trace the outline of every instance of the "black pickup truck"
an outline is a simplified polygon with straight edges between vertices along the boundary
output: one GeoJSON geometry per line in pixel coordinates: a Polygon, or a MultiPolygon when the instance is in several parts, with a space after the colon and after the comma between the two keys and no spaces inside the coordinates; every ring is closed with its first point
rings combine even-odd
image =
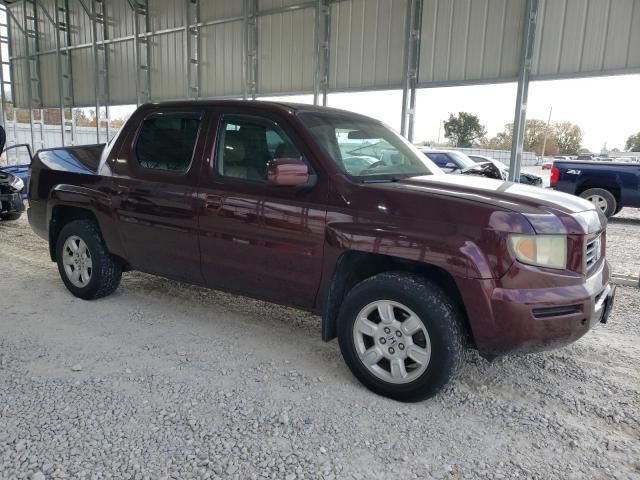
{"type": "Polygon", "coordinates": [[[640,207],[640,163],[627,163],[588,161],[564,161],[554,161],[551,171],[550,186],[556,190],[580,196],[590,201],[603,211],[607,219],[616,214],[624,207],[640,207]]]}

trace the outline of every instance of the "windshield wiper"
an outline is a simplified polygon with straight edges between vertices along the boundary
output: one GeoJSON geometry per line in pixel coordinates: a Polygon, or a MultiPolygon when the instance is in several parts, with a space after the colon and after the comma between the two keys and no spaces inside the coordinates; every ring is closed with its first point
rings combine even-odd
{"type": "Polygon", "coordinates": [[[397,182],[401,179],[400,178],[393,176],[392,177],[384,178],[382,178],[362,179],[362,183],[386,183],[397,182]]]}

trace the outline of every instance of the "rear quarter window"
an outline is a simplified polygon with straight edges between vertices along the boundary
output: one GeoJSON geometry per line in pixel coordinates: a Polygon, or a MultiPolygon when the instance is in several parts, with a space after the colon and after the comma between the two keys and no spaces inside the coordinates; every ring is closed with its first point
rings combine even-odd
{"type": "Polygon", "coordinates": [[[136,158],[141,167],[151,170],[157,170],[178,173],[183,173],[187,172],[191,163],[201,123],[201,114],[196,112],[170,112],[166,113],[154,113],[145,117],[138,136],[135,148],[136,158]]]}

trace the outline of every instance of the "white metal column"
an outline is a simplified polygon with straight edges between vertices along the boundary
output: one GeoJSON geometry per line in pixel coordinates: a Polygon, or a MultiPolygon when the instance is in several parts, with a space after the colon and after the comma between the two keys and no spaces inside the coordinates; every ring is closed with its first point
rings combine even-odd
{"type": "Polygon", "coordinates": [[[31,55],[32,51],[39,52],[38,39],[38,30],[37,7],[35,0],[23,0],[23,10],[25,49],[27,60],[27,80],[29,84],[27,90],[28,96],[31,142],[31,147],[34,151],[39,149],[44,148],[44,113],[42,109],[42,93],[40,76],[39,59],[38,55],[31,55]],[[34,110],[38,112],[38,119],[36,120],[34,116],[34,110]],[[31,44],[33,41],[33,49],[31,44]]]}
{"type": "Polygon", "coordinates": [[[136,77],[137,105],[150,101],[151,97],[150,58],[149,33],[148,0],[129,0],[129,3],[134,13],[134,36],[136,67],[136,77]]]}
{"type": "Polygon", "coordinates": [[[322,105],[327,106],[327,101],[329,74],[329,47],[330,25],[330,9],[329,0],[318,0],[316,8],[315,57],[314,95],[314,105],[320,104],[320,97],[322,97],[322,105]]]}
{"type": "Polygon", "coordinates": [[[185,23],[185,40],[187,80],[187,89],[186,98],[197,99],[200,95],[200,73],[199,69],[200,63],[200,32],[199,28],[200,18],[200,4],[199,0],[186,0],[185,23]]]}
{"type": "Polygon", "coordinates": [[[244,3],[244,60],[243,64],[244,70],[244,79],[243,98],[255,100],[257,91],[257,63],[258,47],[257,14],[257,0],[245,0],[244,3]]]}
{"type": "Polygon", "coordinates": [[[69,6],[69,0],[55,0],[56,8],[56,21],[58,25],[57,34],[61,48],[60,54],[62,90],[62,102],[64,106],[62,114],[62,119],[64,126],[64,134],[63,144],[75,145],[77,136],[76,133],[76,121],[74,113],[74,91],[73,82],[71,50],[67,49],[72,45],[71,32],[71,18],[69,6]],[[63,43],[68,48],[62,49],[63,43]],[[62,40],[64,34],[64,43],[62,40]]]}
{"type": "Polygon", "coordinates": [[[509,175],[509,181],[519,181],[526,123],[526,114],[529,82],[535,36],[537,18],[539,5],[538,0],[527,0],[527,6],[525,15],[520,58],[515,115],[513,130],[509,175]]]}
{"type": "Polygon", "coordinates": [[[402,135],[406,137],[409,141],[413,141],[416,103],[416,98],[417,78],[419,66],[421,33],[422,13],[423,0],[409,0],[407,6],[405,47],[404,52],[404,69],[401,130],[402,135]]]}

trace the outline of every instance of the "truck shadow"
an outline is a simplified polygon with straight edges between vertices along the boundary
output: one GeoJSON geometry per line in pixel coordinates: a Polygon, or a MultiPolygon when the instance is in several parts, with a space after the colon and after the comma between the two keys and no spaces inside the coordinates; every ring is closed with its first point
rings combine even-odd
{"type": "Polygon", "coordinates": [[[640,218],[618,217],[613,217],[608,220],[609,224],[631,225],[640,226],[640,218]]]}

